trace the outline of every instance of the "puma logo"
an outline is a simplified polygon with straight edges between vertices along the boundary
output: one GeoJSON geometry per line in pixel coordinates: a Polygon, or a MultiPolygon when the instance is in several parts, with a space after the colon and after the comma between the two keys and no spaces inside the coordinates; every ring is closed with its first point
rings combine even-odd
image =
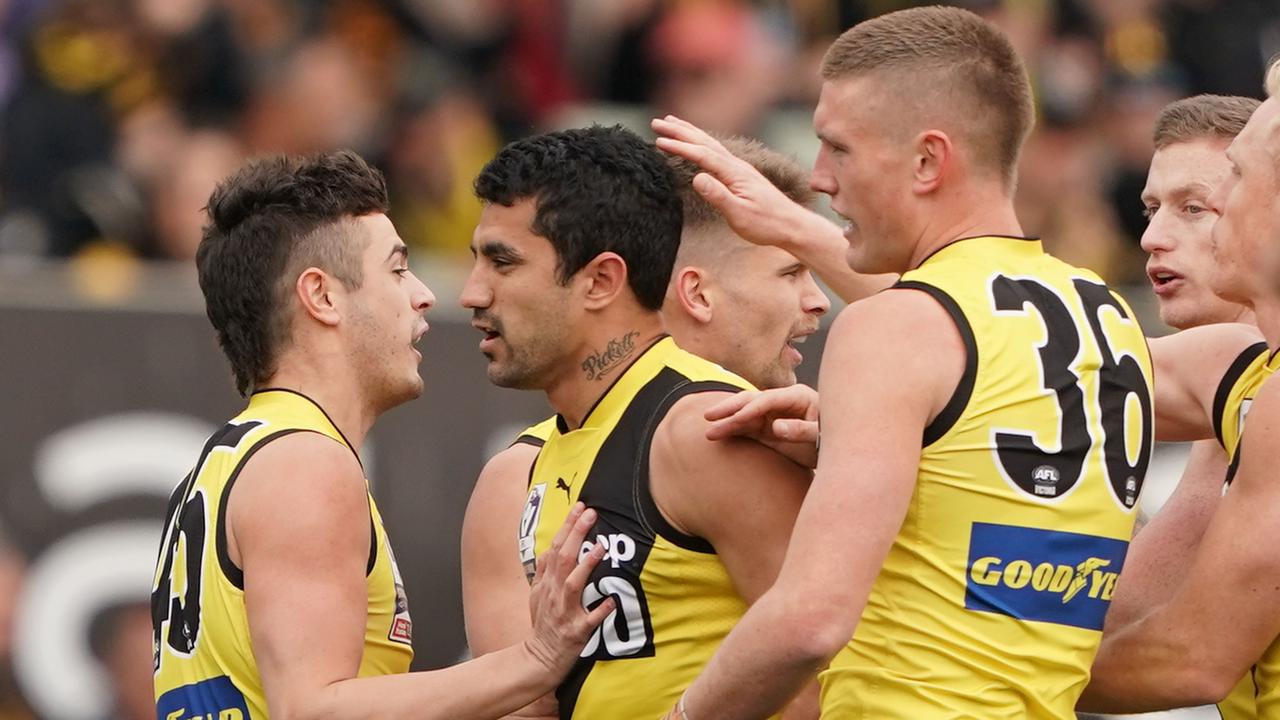
{"type": "Polygon", "coordinates": [[[566,498],[571,497],[571,486],[562,478],[558,478],[556,482],[556,488],[563,490],[566,494],[566,498]]]}

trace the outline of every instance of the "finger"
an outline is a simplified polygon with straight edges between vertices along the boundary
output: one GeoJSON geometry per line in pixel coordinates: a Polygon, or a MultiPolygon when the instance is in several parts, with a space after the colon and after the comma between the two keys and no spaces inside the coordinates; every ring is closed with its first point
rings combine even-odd
{"type": "Polygon", "coordinates": [[[712,421],[730,417],[736,413],[759,393],[755,391],[744,390],[729,396],[706,409],[704,413],[704,419],[712,421]]]}
{"type": "Polygon", "coordinates": [[[588,581],[591,572],[596,567],[606,554],[606,549],[603,543],[597,542],[583,560],[574,567],[565,580],[565,590],[575,597],[580,597],[588,581]]]}
{"type": "Polygon", "coordinates": [[[815,421],[788,419],[778,419],[773,422],[772,427],[773,434],[780,439],[792,442],[813,444],[817,442],[819,428],[819,424],[815,421]]]}
{"type": "Polygon", "coordinates": [[[558,551],[565,541],[566,537],[586,510],[585,504],[577,501],[571,509],[565,521],[561,526],[554,537],[548,551],[554,553],[558,551]]]}
{"type": "Polygon", "coordinates": [[[749,164],[738,158],[718,144],[713,145],[670,138],[659,137],[655,142],[656,146],[663,151],[680,156],[697,165],[704,170],[730,182],[745,182],[755,171],[749,164]]]}
{"type": "Polygon", "coordinates": [[[591,509],[585,509],[573,524],[563,546],[559,551],[562,569],[560,573],[567,573],[574,568],[577,563],[577,558],[587,535],[596,522],[597,512],[591,509]]]}
{"type": "Polygon", "coordinates": [[[711,205],[723,215],[727,216],[731,214],[739,200],[728,188],[725,184],[712,174],[703,172],[696,175],[693,179],[692,184],[695,190],[711,205]]]}
{"type": "Polygon", "coordinates": [[[590,611],[586,616],[586,622],[583,634],[585,643],[585,636],[597,627],[602,624],[617,607],[617,600],[611,595],[606,598],[595,608],[590,611]]]}
{"type": "Polygon", "coordinates": [[[692,123],[673,115],[668,114],[662,118],[656,118],[651,121],[651,128],[661,134],[688,142],[714,147],[721,146],[720,142],[708,133],[692,123]]]}

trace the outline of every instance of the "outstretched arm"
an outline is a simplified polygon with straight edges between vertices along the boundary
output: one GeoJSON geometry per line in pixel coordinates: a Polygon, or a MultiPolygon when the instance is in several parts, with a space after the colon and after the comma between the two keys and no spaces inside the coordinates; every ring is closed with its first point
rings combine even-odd
{"type": "Polygon", "coordinates": [[[714,137],[687,121],[670,115],[652,121],[651,126],[658,135],[657,146],[664,151],[683,157],[705,170],[693,179],[694,188],[722,214],[734,232],[753,243],[780,247],[807,265],[844,301],[853,302],[891,286],[896,279],[894,275],[864,275],[853,272],[846,260],[847,243],[840,228],[815,212],[792,201],[747,162],[733,155],[714,137]]]}
{"type": "Polygon", "coordinates": [[[1227,464],[1225,453],[1215,440],[1202,440],[1193,444],[1189,460],[1175,491],[1162,508],[1132,541],[1105,620],[1104,633],[1115,632],[1141,618],[1147,611],[1169,600],[1189,570],[1206,529],[1221,499],[1227,464]]]}
{"type": "MultiPolygon", "coordinates": [[[[530,469],[539,451],[539,447],[518,442],[489,459],[478,478],[464,517],[461,540],[463,610],[467,639],[472,655],[477,657],[503,649],[519,642],[530,633],[532,625],[529,613],[530,587],[518,555],[517,532],[525,500],[530,469]]],[[[554,695],[547,695],[512,717],[548,719],[559,716],[554,695]]]]}
{"type": "Polygon", "coordinates": [[[373,717],[495,718],[523,706],[552,689],[567,672],[590,633],[608,613],[583,611],[580,599],[590,569],[604,554],[599,545],[579,565],[576,552],[594,520],[594,512],[576,509],[540,565],[532,597],[535,620],[531,633],[516,645],[449,669],[357,679],[367,622],[366,571],[370,539],[367,491],[359,465],[347,448],[315,433],[298,433],[267,444],[248,462],[229,498],[228,517],[232,558],[243,568],[245,600],[250,636],[271,715],[284,718],[373,717]]]}

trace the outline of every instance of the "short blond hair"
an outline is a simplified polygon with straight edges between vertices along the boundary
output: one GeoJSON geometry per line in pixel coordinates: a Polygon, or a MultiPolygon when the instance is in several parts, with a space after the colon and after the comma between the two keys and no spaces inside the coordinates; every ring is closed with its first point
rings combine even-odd
{"type": "Polygon", "coordinates": [[[1202,139],[1232,139],[1240,133],[1257,107],[1261,104],[1259,100],[1247,97],[1202,94],[1172,102],[1163,109],[1157,118],[1153,132],[1154,147],[1158,150],[1173,144],[1202,139]]]}
{"type": "Polygon", "coordinates": [[[1031,89],[1024,65],[1006,36],[995,26],[973,13],[959,8],[934,6],[901,10],[862,22],[843,33],[831,46],[823,59],[822,78],[830,81],[882,71],[896,72],[901,78],[901,96],[929,98],[931,91],[965,99],[961,107],[947,107],[947,112],[966,118],[976,159],[1001,173],[1010,188],[1013,184],[1021,149],[1034,121],[1031,89]]]}

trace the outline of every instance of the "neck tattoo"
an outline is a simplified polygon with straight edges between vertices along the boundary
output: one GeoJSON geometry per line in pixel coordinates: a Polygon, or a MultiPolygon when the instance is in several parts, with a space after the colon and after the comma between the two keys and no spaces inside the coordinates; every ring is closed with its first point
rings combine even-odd
{"type": "Polygon", "coordinates": [[[604,378],[617,368],[629,357],[634,353],[636,347],[635,341],[641,334],[637,331],[632,331],[622,337],[609,340],[605,349],[591,354],[582,362],[581,366],[589,380],[600,380],[604,378]]]}

